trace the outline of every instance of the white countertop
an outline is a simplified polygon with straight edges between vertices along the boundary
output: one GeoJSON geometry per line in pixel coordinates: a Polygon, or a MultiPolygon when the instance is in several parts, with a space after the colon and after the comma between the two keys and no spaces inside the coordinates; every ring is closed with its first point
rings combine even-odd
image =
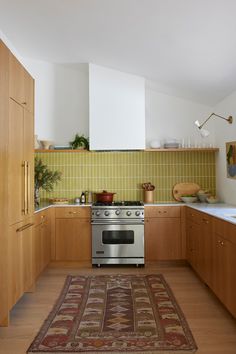
{"type": "Polygon", "coordinates": [[[191,203],[187,204],[184,204],[192,208],[208,214],[215,217],[222,219],[231,223],[236,224],[236,206],[224,203],[209,204],[207,203],[191,203]]]}
{"type": "MultiPolygon", "coordinates": [[[[202,212],[204,212],[210,215],[221,219],[229,222],[236,225],[236,206],[224,203],[208,204],[210,203],[194,203],[172,202],[174,203],[168,202],[170,203],[160,203],[144,204],[144,206],[187,206],[202,212]]],[[[62,205],[56,204],[50,204],[46,203],[41,205],[40,205],[38,209],[34,211],[36,213],[50,207],[89,207],[93,204],[73,204],[75,203],[67,204],[60,204],[62,205]]]]}

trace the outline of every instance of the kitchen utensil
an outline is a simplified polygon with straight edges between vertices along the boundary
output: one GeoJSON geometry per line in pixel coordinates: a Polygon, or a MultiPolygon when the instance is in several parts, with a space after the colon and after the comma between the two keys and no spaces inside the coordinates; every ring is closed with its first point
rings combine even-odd
{"type": "Polygon", "coordinates": [[[153,191],[155,188],[155,186],[150,183],[152,182],[146,182],[148,183],[144,183],[143,182],[142,187],[145,191],[153,191]]]}
{"type": "Polygon", "coordinates": [[[114,194],[117,194],[115,193],[110,193],[106,191],[104,189],[103,192],[99,193],[96,193],[96,198],[97,202],[112,202],[113,200],[113,198],[114,194]]]}
{"type": "Polygon", "coordinates": [[[196,183],[190,182],[181,182],[183,183],[178,183],[173,186],[173,188],[172,193],[175,200],[180,201],[181,201],[181,197],[182,195],[191,194],[195,194],[200,190],[200,186],[196,183]]]}

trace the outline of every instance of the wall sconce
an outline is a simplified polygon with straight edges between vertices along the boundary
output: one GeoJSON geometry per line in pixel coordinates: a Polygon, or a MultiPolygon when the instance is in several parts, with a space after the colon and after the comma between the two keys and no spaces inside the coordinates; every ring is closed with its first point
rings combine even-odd
{"type": "Polygon", "coordinates": [[[213,116],[215,116],[227,121],[230,124],[232,124],[233,120],[233,118],[234,117],[230,116],[227,118],[214,113],[211,113],[209,117],[208,117],[201,125],[197,119],[195,122],[195,124],[198,128],[202,137],[206,137],[209,136],[210,132],[208,130],[204,129],[201,128],[206,124],[206,122],[213,116]]]}

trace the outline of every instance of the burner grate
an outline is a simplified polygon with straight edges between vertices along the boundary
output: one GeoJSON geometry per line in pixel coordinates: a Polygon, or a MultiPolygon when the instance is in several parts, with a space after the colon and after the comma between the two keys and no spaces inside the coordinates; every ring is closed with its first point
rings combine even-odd
{"type": "Polygon", "coordinates": [[[114,202],[97,202],[93,203],[93,206],[143,206],[143,202],[139,201],[116,201],[114,202]]]}

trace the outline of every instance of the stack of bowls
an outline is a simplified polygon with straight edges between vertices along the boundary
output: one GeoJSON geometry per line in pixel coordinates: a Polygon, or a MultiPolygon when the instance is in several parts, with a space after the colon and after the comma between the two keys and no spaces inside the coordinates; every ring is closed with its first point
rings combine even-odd
{"type": "Polygon", "coordinates": [[[198,198],[200,201],[200,202],[207,203],[207,199],[210,195],[209,191],[207,190],[203,191],[205,190],[199,190],[197,194],[198,198]]]}

